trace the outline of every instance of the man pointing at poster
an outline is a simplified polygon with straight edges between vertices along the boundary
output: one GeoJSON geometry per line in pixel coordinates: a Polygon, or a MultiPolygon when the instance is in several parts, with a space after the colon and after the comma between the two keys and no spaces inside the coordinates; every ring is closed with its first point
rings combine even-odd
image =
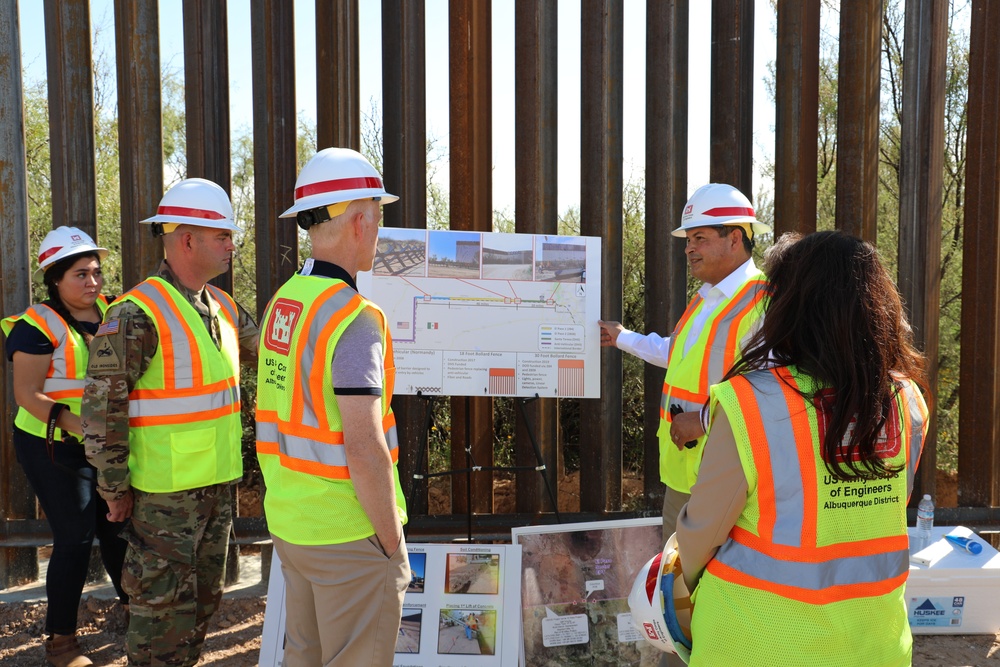
{"type": "Polygon", "coordinates": [[[308,232],[313,256],[275,293],[265,312],[258,373],[257,452],[266,485],[264,507],[273,542],[280,559],[286,592],[285,664],[387,667],[392,664],[405,591],[411,578],[402,529],[407,516],[396,467],[398,449],[391,403],[394,375],[391,339],[383,311],[356,291],[356,273],[372,269],[382,205],[399,199],[385,191],[380,175],[362,155],[350,149],[327,148],[312,158],[296,181],[295,205],[283,213],[308,232]]]}
{"type": "Polygon", "coordinates": [[[771,232],[770,227],[757,221],[751,203],[740,191],[726,184],[708,184],[698,189],[685,205],[680,227],[672,232],[673,237],[686,238],[685,251],[691,274],[703,283],[668,339],[651,332],[646,336],[624,329],[619,322],[600,322],[602,346],[615,346],[648,362],[667,369],[661,398],[659,430],[660,478],[666,485],[663,509],[664,539],[673,533],[679,511],[689,498],[702,457],[708,415],[702,409],[708,398],[708,387],[720,381],[735,359],[741,345],[755,328],[762,311],[759,307],[765,278],[751,257],[755,236],[771,232]]]}

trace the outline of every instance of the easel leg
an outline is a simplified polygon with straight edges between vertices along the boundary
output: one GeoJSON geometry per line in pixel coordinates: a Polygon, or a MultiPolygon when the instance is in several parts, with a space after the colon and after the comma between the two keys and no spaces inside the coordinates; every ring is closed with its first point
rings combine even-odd
{"type": "Polygon", "coordinates": [[[418,392],[417,397],[425,401],[426,408],[424,418],[424,424],[421,441],[412,475],[409,497],[407,499],[407,507],[413,507],[422,482],[426,484],[428,480],[425,468],[425,457],[429,462],[429,436],[432,420],[432,414],[434,403],[434,397],[424,395],[418,392]]]}

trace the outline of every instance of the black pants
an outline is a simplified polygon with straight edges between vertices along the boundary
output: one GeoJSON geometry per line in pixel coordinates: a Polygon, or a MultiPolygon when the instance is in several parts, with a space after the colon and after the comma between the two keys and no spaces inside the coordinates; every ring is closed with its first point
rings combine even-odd
{"type": "Polygon", "coordinates": [[[57,441],[54,446],[54,461],[49,457],[44,439],[27,433],[15,426],[13,440],[17,456],[45,514],[53,534],[53,550],[46,576],[46,593],[48,601],[46,632],[53,634],[72,634],[76,631],[78,609],[87,574],[94,537],[99,538],[102,561],[123,604],[128,604],[128,597],[121,589],[121,574],[127,543],[117,536],[124,524],[108,522],[106,515],[109,507],[96,491],[96,471],[86,460],[83,445],[68,445],[57,441]]]}

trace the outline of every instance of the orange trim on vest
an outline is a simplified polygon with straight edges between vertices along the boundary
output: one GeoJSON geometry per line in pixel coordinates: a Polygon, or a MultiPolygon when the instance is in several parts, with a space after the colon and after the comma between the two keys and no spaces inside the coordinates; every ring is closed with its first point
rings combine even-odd
{"type": "MultiPolygon", "coordinates": [[[[712,322],[706,341],[707,350],[703,357],[698,386],[707,392],[708,386],[708,369],[712,356],[711,352],[712,344],[717,335],[719,326],[731,312],[735,310],[742,298],[746,295],[748,291],[764,284],[762,280],[753,280],[746,283],[740,291],[729,300],[729,302],[712,322]]],[[[763,295],[763,290],[759,290],[754,298],[736,314],[729,328],[723,360],[723,366],[724,372],[732,367],[737,346],[737,335],[740,328],[739,324],[746,315],[755,308],[763,295]]]]}
{"type": "MultiPolygon", "coordinates": [[[[770,461],[770,455],[760,411],[756,409],[746,409],[743,414],[750,440],[759,482],[757,486],[759,515],[758,530],[762,538],[771,541],[776,520],[776,505],[774,495],[773,473],[770,461]]],[[[742,376],[736,376],[730,381],[741,405],[748,406],[757,406],[753,389],[748,380],[742,376]]]]}
{"type": "Polygon", "coordinates": [[[817,541],[818,525],[818,501],[817,480],[814,472],[817,464],[813,444],[813,436],[803,398],[798,392],[798,384],[785,366],[771,371],[778,378],[784,400],[790,405],[803,404],[803,409],[794,411],[791,417],[791,421],[799,463],[799,468],[804,496],[803,501],[804,515],[800,542],[804,545],[815,545],[817,541]]]}
{"type": "MultiPolygon", "coordinates": [[[[312,366],[309,370],[308,385],[317,407],[315,411],[319,428],[325,430],[330,430],[329,416],[326,409],[321,409],[325,403],[322,399],[325,387],[326,361],[325,355],[318,352],[328,350],[330,340],[337,329],[351,313],[363,304],[360,295],[355,294],[322,328],[317,337],[315,347],[316,353],[314,357],[312,366]]],[[[294,391],[300,395],[305,382],[297,382],[294,391]]],[[[292,399],[295,405],[302,405],[301,396],[292,399]]],[[[303,331],[307,334],[311,330],[304,327],[303,331]]],[[[325,295],[319,299],[326,299],[325,295]]]]}
{"type": "Polygon", "coordinates": [[[676,349],[676,338],[684,328],[687,322],[693,314],[697,307],[703,300],[700,295],[696,295],[687,306],[676,326],[671,337],[671,348],[668,357],[668,366],[672,362],[674,349],[676,349]]]}
{"type": "Polygon", "coordinates": [[[187,412],[182,414],[140,417],[129,417],[129,427],[156,426],[179,424],[185,424],[200,421],[207,421],[216,419],[240,412],[241,402],[236,402],[215,409],[195,412],[187,412]]]}
{"type": "Polygon", "coordinates": [[[82,399],[83,393],[83,389],[68,389],[70,390],[65,390],[50,392],[44,392],[44,395],[55,401],[62,399],[69,398],[82,399]]]}
{"type": "Polygon", "coordinates": [[[236,378],[229,378],[212,383],[208,385],[187,388],[165,389],[149,389],[133,390],[129,395],[130,399],[161,399],[184,398],[217,393],[226,389],[231,389],[237,386],[236,378]]]}
{"type": "Polygon", "coordinates": [[[238,332],[239,330],[238,322],[234,321],[231,313],[228,308],[221,305],[222,304],[228,302],[231,306],[234,312],[238,313],[238,308],[231,296],[219,288],[213,285],[207,284],[206,286],[209,290],[214,298],[220,303],[220,309],[233,328],[238,332]]]}
{"type": "MultiPolygon", "coordinates": [[[[280,433],[303,438],[326,444],[337,445],[344,445],[344,432],[309,426],[300,423],[282,422],[279,418],[276,411],[257,409],[255,418],[259,422],[276,424],[280,433]]],[[[383,433],[387,432],[396,425],[394,414],[390,412],[382,417],[382,423],[383,433]]]]}
{"type": "Polygon", "coordinates": [[[734,526],[728,536],[736,542],[765,555],[781,560],[808,563],[819,563],[838,558],[853,557],[864,557],[908,549],[908,538],[904,535],[898,535],[851,542],[838,543],[825,546],[816,546],[814,542],[800,547],[777,544],[766,540],[739,526],[734,526]]]}
{"type": "Polygon", "coordinates": [[[786,598],[809,604],[826,604],[858,598],[886,595],[904,584],[908,575],[908,569],[896,576],[882,581],[832,586],[816,591],[766,581],[734,569],[713,558],[707,565],[707,570],[723,580],[750,588],[767,591],[786,598]]]}
{"type": "MultiPolygon", "coordinates": [[[[180,323],[189,341],[189,346],[191,353],[192,381],[195,386],[201,386],[204,380],[201,355],[197,340],[186,319],[177,307],[174,299],[163,284],[156,280],[151,280],[146,283],[151,286],[165,299],[174,315],[180,323]]],[[[168,353],[173,358],[174,350],[170,348],[165,351],[164,357],[168,353]]],[[[169,328],[165,326],[158,326],[158,331],[169,328]]],[[[159,324],[164,324],[162,319],[159,324]]]]}
{"type": "MultiPolygon", "coordinates": [[[[172,339],[173,335],[169,327],[157,326],[158,342],[165,351],[162,355],[163,359],[163,365],[164,385],[168,390],[173,389],[176,383],[174,361],[173,355],[166,352],[173,351],[172,339]]],[[[129,295],[139,301],[149,309],[155,321],[162,323],[165,319],[158,305],[140,291],[136,290],[129,295]]]]}
{"type": "MultiPolygon", "coordinates": [[[[301,397],[301,388],[303,384],[300,380],[293,390],[292,407],[289,421],[299,423],[303,421],[304,408],[305,404],[301,397]]],[[[312,323],[320,309],[309,307],[305,319],[299,326],[299,330],[307,335],[311,329],[312,323]]],[[[348,286],[345,282],[337,281],[334,285],[324,291],[317,297],[316,301],[326,300],[348,286]]],[[[289,351],[289,358],[297,364],[300,357],[299,340],[292,341],[292,347],[289,351]]],[[[321,410],[316,410],[318,419],[321,410]]],[[[321,393],[314,396],[323,397],[321,393]]]]}

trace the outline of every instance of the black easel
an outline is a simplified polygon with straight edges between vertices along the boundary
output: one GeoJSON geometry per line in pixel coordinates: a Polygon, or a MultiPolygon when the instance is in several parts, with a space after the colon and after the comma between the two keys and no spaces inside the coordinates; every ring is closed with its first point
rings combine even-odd
{"type": "MultiPolygon", "coordinates": [[[[413,481],[410,491],[410,496],[407,500],[408,506],[412,506],[419,483],[432,477],[462,474],[466,474],[467,498],[467,541],[472,544],[472,518],[471,473],[482,471],[503,471],[512,472],[534,470],[541,474],[554,511],[557,523],[561,523],[557,502],[535,435],[524,406],[528,403],[539,398],[538,394],[528,398],[515,397],[516,403],[524,421],[536,458],[536,466],[480,466],[475,463],[472,452],[470,419],[465,419],[465,438],[466,468],[456,469],[433,473],[425,472],[426,463],[425,455],[429,462],[429,434],[431,426],[433,405],[436,396],[423,394],[418,391],[417,398],[424,400],[426,404],[422,444],[418,452],[412,477],[413,481]]],[[[466,397],[466,412],[469,412],[469,397],[466,397]]]]}

